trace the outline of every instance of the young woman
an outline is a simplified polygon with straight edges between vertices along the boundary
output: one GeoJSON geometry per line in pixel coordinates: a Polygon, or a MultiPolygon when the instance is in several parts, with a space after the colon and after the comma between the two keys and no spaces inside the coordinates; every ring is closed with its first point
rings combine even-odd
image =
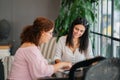
{"type": "Polygon", "coordinates": [[[43,17],[39,17],[34,21],[33,25],[30,25],[26,27],[25,28],[21,34],[21,44],[20,48],[16,51],[16,53],[14,57],[14,61],[12,65],[12,68],[10,74],[8,78],[10,80],[36,80],[41,77],[50,76],[61,68],[66,67],[70,68],[71,67],[71,63],[67,62],[62,62],[57,64],[51,65],[49,65],[47,61],[42,55],[41,50],[37,47],[43,43],[45,43],[50,40],[51,36],[52,38],[52,34],[54,27],[54,23],[49,20],[43,17]]]}
{"type": "Polygon", "coordinates": [[[55,53],[55,55],[54,59],[56,63],[58,63],[62,61],[62,62],[64,61],[68,61],[73,63],[74,65],[77,62],[90,58],[94,57],[93,56],[91,42],[89,38],[89,25],[87,21],[85,20],[87,19],[80,18],[76,18],[72,23],[69,29],[69,31],[68,35],[60,37],[59,41],[58,41],[55,53]]]}

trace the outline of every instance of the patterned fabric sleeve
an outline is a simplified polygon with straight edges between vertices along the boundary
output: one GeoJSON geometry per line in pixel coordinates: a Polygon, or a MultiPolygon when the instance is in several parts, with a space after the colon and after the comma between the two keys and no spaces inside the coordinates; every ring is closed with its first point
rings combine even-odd
{"type": "Polygon", "coordinates": [[[61,60],[62,54],[62,50],[64,49],[62,49],[65,44],[65,42],[64,44],[65,39],[63,35],[62,38],[61,36],[56,45],[55,53],[54,60],[59,59],[61,60]]]}
{"type": "Polygon", "coordinates": [[[92,45],[90,38],[89,41],[88,49],[86,57],[87,59],[95,57],[93,56],[92,45]]]}

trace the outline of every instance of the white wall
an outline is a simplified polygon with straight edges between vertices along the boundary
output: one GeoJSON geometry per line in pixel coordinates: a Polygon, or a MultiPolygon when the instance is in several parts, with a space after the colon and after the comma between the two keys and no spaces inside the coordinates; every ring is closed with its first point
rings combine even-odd
{"type": "Polygon", "coordinates": [[[20,40],[19,38],[21,31],[22,30],[24,26],[31,24],[32,24],[33,20],[37,17],[40,16],[44,16],[52,20],[55,20],[57,17],[59,12],[60,6],[60,0],[0,0],[0,20],[3,19],[5,19],[9,21],[11,25],[10,41],[13,46],[12,52],[14,53],[16,49],[17,49],[20,44],[20,40]]]}

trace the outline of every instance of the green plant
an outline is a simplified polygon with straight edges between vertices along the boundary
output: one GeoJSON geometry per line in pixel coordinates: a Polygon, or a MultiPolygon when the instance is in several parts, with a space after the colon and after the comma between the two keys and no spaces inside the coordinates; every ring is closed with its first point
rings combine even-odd
{"type": "Polygon", "coordinates": [[[63,35],[66,35],[68,33],[68,29],[71,23],[75,18],[79,16],[80,17],[86,18],[90,23],[93,23],[95,20],[96,15],[95,11],[95,7],[92,6],[96,6],[98,1],[99,0],[62,0],[61,5],[61,6],[60,10],[59,15],[55,21],[55,34],[56,34],[58,38],[63,35]]]}
{"type": "Polygon", "coordinates": [[[114,0],[115,2],[115,9],[120,10],[120,1],[118,0],[114,0]]]}

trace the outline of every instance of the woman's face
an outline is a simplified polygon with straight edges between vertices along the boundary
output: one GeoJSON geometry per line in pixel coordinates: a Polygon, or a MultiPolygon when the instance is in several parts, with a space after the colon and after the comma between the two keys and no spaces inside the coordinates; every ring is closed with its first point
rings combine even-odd
{"type": "Polygon", "coordinates": [[[40,39],[40,43],[46,43],[47,42],[52,38],[53,34],[53,29],[51,29],[51,30],[46,32],[44,31],[43,31],[40,39]]]}
{"type": "Polygon", "coordinates": [[[74,38],[78,38],[82,36],[83,35],[85,31],[85,27],[83,25],[79,24],[77,25],[75,25],[73,29],[73,36],[74,38]]]}

